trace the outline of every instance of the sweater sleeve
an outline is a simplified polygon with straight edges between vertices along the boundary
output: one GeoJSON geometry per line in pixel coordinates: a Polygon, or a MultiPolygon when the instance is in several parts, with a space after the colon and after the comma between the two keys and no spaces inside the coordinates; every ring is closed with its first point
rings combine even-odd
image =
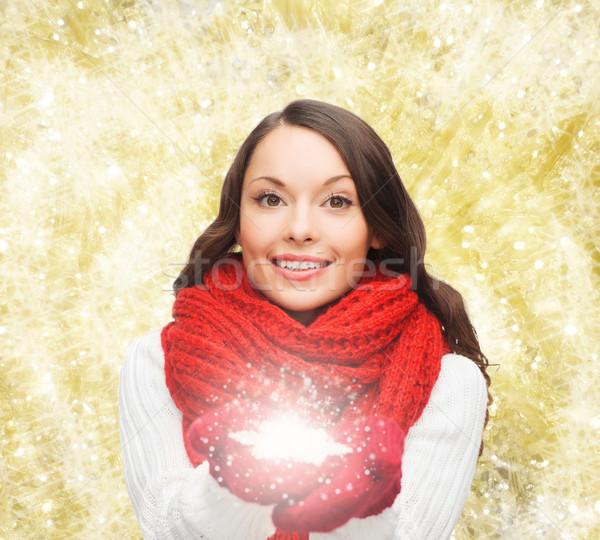
{"type": "Polygon", "coordinates": [[[478,457],[487,406],[487,389],[485,381],[479,369],[470,359],[454,354],[443,356],[441,371],[427,405],[418,421],[410,429],[406,439],[402,465],[403,473],[401,490],[392,507],[385,510],[379,515],[361,519],[352,519],[347,524],[328,534],[311,534],[311,540],[344,540],[351,539],[370,540],[436,540],[447,539],[451,534],[460,516],[471,486],[478,457]]]}
{"type": "Polygon", "coordinates": [[[130,347],[121,370],[119,389],[119,409],[120,433],[125,480],[134,511],[145,539],[165,540],[199,538],[210,540],[229,540],[241,538],[263,540],[275,532],[271,519],[272,506],[262,506],[240,500],[218,484],[209,473],[207,464],[203,464],[195,469],[189,460],[183,444],[182,427],[182,416],[171,398],[165,382],[163,354],[159,330],[138,340],[130,347]]]}

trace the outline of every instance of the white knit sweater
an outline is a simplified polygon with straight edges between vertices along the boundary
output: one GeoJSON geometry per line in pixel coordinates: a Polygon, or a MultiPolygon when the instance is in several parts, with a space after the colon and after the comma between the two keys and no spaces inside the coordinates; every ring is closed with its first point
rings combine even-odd
{"type": "MultiPolygon", "coordinates": [[[[127,354],[120,376],[119,399],[120,432],[125,479],[134,510],[145,539],[266,540],[275,530],[270,518],[272,507],[242,501],[220,486],[210,475],[206,462],[194,469],[184,449],[181,414],[172,400],[165,383],[163,351],[158,330],[134,342],[127,354]]],[[[407,434],[403,459],[402,488],[393,505],[378,515],[362,519],[355,518],[331,533],[310,534],[311,540],[401,540],[435,540],[448,538],[459,518],[472,482],[481,439],[487,400],[486,384],[479,370],[473,362],[459,355],[450,354],[443,356],[441,371],[424,412],[407,434]]]]}

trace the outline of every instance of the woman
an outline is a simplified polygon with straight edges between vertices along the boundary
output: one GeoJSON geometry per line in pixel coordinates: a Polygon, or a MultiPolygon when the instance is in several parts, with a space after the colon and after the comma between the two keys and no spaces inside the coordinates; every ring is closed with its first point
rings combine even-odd
{"type": "MultiPolygon", "coordinates": [[[[264,118],[243,143],[225,179],[218,216],[194,244],[188,263],[175,282],[174,322],[135,343],[130,350],[122,371],[119,400],[125,475],[134,508],[145,538],[308,538],[448,538],[459,517],[471,484],[487,412],[487,364],[458,292],[427,274],[424,264],[425,230],[417,209],[404,188],[386,145],[365,122],[342,108],[311,100],[300,100],[264,118]],[[283,471],[274,460],[259,459],[235,438],[236,434],[257,431],[259,423],[275,411],[293,410],[314,426],[325,427],[335,443],[347,443],[344,455],[329,455],[318,465],[292,464],[283,471]]],[[[298,440],[287,440],[287,448],[296,447],[298,440]]]]}

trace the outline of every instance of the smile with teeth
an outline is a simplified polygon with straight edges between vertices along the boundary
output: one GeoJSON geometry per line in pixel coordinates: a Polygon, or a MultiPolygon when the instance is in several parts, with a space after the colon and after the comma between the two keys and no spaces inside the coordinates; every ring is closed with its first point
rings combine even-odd
{"type": "Polygon", "coordinates": [[[294,271],[298,271],[315,269],[324,267],[329,265],[331,263],[326,261],[322,262],[302,261],[273,260],[273,262],[279,267],[294,271]]]}

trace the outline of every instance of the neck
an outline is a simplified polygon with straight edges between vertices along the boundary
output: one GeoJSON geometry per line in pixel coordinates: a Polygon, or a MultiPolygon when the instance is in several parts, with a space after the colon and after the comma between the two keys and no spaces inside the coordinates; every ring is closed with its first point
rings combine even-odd
{"type": "Polygon", "coordinates": [[[304,326],[308,326],[314,319],[319,312],[321,308],[317,308],[312,310],[304,311],[293,311],[282,308],[283,311],[292,318],[304,326]]]}

